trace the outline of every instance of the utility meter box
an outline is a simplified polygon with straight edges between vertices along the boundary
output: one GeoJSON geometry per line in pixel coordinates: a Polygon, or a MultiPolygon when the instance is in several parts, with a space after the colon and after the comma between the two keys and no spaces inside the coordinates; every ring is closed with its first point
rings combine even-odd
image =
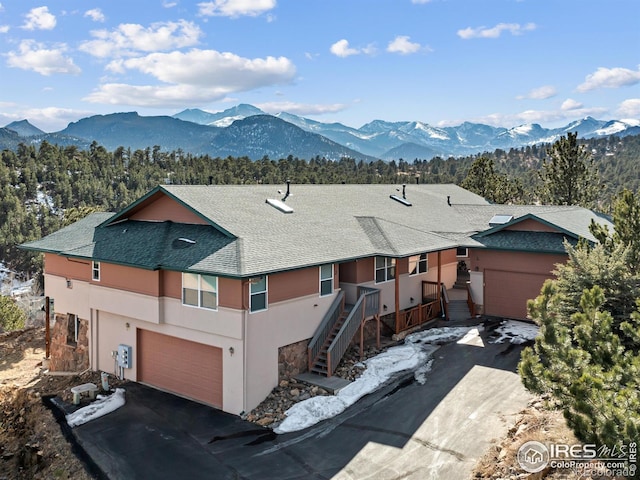
{"type": "Polygon", "coordinates": [[[128,368],[132,368],[132,347],[127,345],[121,344],[118,347],[118,354],[117,359],[119,367],[128,368]]]}

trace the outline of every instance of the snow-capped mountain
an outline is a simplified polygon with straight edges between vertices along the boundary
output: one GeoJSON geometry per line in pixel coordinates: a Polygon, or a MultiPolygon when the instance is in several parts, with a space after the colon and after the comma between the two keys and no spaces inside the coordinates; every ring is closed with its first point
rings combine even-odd
{"type": "MultiPolygon", "coordinates": [[[[613,120],[609,122],[588,117],[570,123],[563,127],[550,129],[534,123],[507,128],[469,122],[465,122],[457,126],[437,127],[419,121],[391,122],[380,119],[374,120],[357,129],[338,123],[325,123],[285,112],[273,115],[306,131],[318,134],[358,152],[386,160],[402,158],[425,158],[418,155],[441,156],[464,155],[493,150],[497,148],[505,149],[543,143],[552,143],[568,132],[578,132],[579,137],[586,138],[611,135],[623,135],[640,133],[640,120],[613,120]]],[[[240,105],[236,108],[215,114],[215,125],[229,124],[240,117],[265,113],[249,105],[240,105]]],[[[186,111],[176,116],[185,120],[190,118],[183,115],[186,111]]],[[[211,117],[207,117],[207,121],[202,123],[213,125],[211,117]]]]}
{"type": "Polygon", "coordinates": [[[197,109],[188,109],[172,116],[155,116],[143,117],[134,112],[94,116],[71,123],[64,130],[54,133],[44,133],[26,121],[15,122],[0,130],[0,148],[14,149],[26,139],[36,144],[43,140],[63,145],[77,145],[83,148],[94,140],[111,150],[118,147],[143,148],[158,145],[164,150],[178,149],[196,154],[247,156],[256,160],[265,156],[291,155],[306,159],[319,155],[333,159],[345,155],[368,161],[374,159],[390,160],[457,156],[554,142],[569,132],[577,132],[580,138],[635,135],[640,134],[640,119],[627,119],[606,121],[587,117],[572,122],[562,127],[550,129],[534,123],[507,128],[469,122],[454,126],[438,127],[419,121],[406,121],[392,122],[376,119],[358,128],[349,127],[340,123],[325,123],[285,112],[271,115],[252,105],[240,104],[221,112],[213,113],[197,109]]]}

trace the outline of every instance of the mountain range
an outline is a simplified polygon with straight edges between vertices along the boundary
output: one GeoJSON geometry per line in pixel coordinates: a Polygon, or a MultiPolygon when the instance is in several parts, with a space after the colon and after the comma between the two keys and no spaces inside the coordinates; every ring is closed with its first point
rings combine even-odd
{"type": "Polygon", "coordinates": [[[64,146],[75,145],[85,150],[94,141],[111,151],[119,147],[137,149],[158,146],[164,151],[181,151],[199,155],[207,154],[213,157],[248,157],[254,160],[267,156],[272,159],[284,158],[291,155],[305,160],[318,156],[333,160],[348,157],[366,161],[389,160],[458,156],[544,143],[551,143],[570,132],[577,132],[580,138],[590,138],[614,135],[623,136],[640,134],[640,120],[600,120],[588,117],[570,123],[563,127],[550,129],[534,123],[508,128],[465,122],[457,126],[437,127],[418,121],[394,122],[375,120],[356,129],[339,123],[325,123],[284,112],[274,115],[267,114],[255,106],[240,104],[221,112],[212,113],[197,109],[188,109],[171,116],[141,116],[134,112],[91,116],[72,123],[59,132],[46,133],[24,120],[11,123],[0,129],[0,149],[16,149],[19,143],[37,144],[43,141],[64,146]]]}

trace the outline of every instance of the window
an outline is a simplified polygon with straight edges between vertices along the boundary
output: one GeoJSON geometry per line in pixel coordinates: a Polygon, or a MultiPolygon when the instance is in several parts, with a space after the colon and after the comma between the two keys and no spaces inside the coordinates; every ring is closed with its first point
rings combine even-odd
{"type": "Polygon", "coordinates": [[[376,257],[375,262],[375,283],[381,283],[395,279],[395,268],[396,262],[395,258],[383,257],[376,257]]]}
{"type": "Polygon", "coordinates": [[[100,262],[94,261],[92,261],[92,279],[95,281],[100,281],[100,262]]]}
{"type": "Polygon", "coordinates": [[[425,273],[428,271],[428,256],[427,252],[422,254],[409,257],[409,271],[410,275],[415,275],[425,273]]]}
{"type": "Polygon", "coordinates": [[[320,296],[324,296],[329,295],[333,293],[333,273],[334,269],[332,264],[329,264],[320,266],[320,296]]]}
{"type": "Polygon", "coordinates": [[[217,310],[217,277],[213,276],[188,273],[182,273],[182,279],[183,289],[182,304],[203,308],[217,310]]]}
{"type": "Polygon", "coordinates": [[[458,247],[456,250],[456,256],[459,257],[468,257],[468,249],[464,247],[458,247]]]}
{"type": "Polygon", "coordinates": [[[263,276],[250,280],[250,312],[255,312],[267,309],[267,276],[263,276]]]}

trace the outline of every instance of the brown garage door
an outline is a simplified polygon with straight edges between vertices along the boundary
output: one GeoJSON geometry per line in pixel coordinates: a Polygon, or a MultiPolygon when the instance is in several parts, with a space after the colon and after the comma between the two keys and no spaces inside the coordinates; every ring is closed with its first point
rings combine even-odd
{"type": "Polygon", "coordinates": [[[484,310],[485,314],[517,319],[527,319],[527,300],[538,296],[544,281],[551,276],[538,274],[485,269],[484,276],[484,310]]]}
{"type": "Polygon", "coordinates": [[[222,409],[222,349],[161,334],[146,330],[138,329],[137,334],[138,353],[137,358],[137,376],[139,381],[222,409]]]}

